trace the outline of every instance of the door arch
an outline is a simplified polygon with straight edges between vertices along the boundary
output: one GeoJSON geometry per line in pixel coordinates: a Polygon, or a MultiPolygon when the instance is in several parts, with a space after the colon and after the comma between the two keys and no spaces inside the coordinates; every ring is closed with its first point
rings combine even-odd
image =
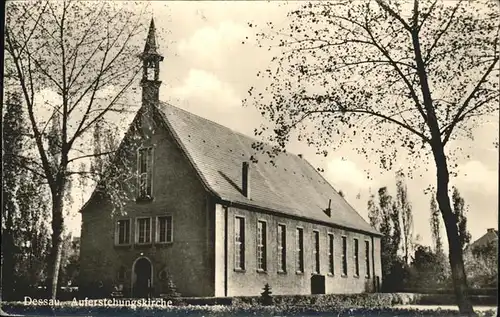
{"type": "Polygon", "coordinates": [[[132,266],[132,277],[131,281],[132,297],[141,298],[148,298],[151,296],[151,292],[153,285],[153,276],[154,278],[153,270],[153,266],[150,259],[146,257],[138,257],[134,262],[132,266]]]}

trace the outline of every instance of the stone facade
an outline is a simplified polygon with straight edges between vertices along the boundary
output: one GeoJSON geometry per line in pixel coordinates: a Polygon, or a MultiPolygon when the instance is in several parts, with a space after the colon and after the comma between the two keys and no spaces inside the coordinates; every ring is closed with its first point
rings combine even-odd
{"type": "MultiPolygon", "coordinates": [[[[374,279],[381,276],[380,251],[380,237],[277,213],[226,206],[216,202],[204,188],[195,170],[170,133],[143,114],[138,129],[127,137],[138,141],[132,142],[130,165],[124,172],[135,174],[137,166],[134,157],[141,146],[153,146],[153,200],[148,202],[137,202],[132,199],[124,208],[123,214],[114,210],[108,201],[93,198],[82,211],[81,260],[80,287],[92,293],[96,287],[108,290],[115,288],[122,289],[125,295],[134,295],[131,291],[135,280],[134,265],[139,258],[146,258],[152,264],[151,285],[152,296],[159,296],[167,292],[167,280],[162,278],[165,271],[183,296],[229,296],[258,295],[266,283],[270,283],[274,294],[310,294],[313,262],[313,229],[319,232],[320,275],[325,275],[325,293],[357,293],[374,291],[374,279]],[[245,271],[234,270],[234,219],[236,215],[245,218],[245,271]],[[256,229],[258,220],[266,222],[266,241],[267,271],[258,273],[256,263],[256,229]],[[171,215],[173,220],[173,242],[164,244],[155,243],[157,216],[171,215]],[[279,223],[286,226],[286,273],[277,271],[277,227],[279,223]],[[136,229],[135,220],[141,217],[151,217],[151,234],[153,238],[150,244],[140,245],[135,243],[136,229]],[[117,220],[131,219],[131,245],[115,245],[117,220]],[[304,272],[296,273],[295,234],[297,226],[303,229],[304,245],[304,272]],[[328,233],[334,235],[334,275],[328,274],[328,233]],[[348,271],[346,276],[342,276],[342,235],[347,239],[347,257],[348,271]],[[359,277],[354,276],[354,241],[355,237],[359,242],[359,277]],[[370,254],[370,277],[366,278],[365,241],[369,242],[370,254]]],[[[131,179],[131,194],[136,197],[136,182],[131,179]]],[[[335,217],[334,209],[331,217],[335,217]]]]}
{"type": "Polygon", "coordinates": [[[218,273],[216,277],[216,296],[239,296],[260,295],[265,284],[269,283],[272,288],[273,294],[311,294],[311,279],[313,275],[314,259],[313,252],[314,248],[313,231],[319,231],[319,257],[320,269],[317,274],[325,276],[325,293],[359,293],[375,291],[375,278],[381,276],[380,247],[380,238],[365,234],[309,221],[260,211],[230,207],[226,208],[221,205],[216,205],[216,227],[219,234],[216,239],[216,269],[218,273]],[[234,232],[235,217],[245,218],[245,271],[236,270],[234,260],[235,253],[234,232]],[[267,231],[267,270],[263,272],[257,270],[256,239],[257,221],[265,221],[267,231]],[[286,228],[286,272],[279,272],[278,261],[278,223],[286,228]],[[303,233],[304,255],[304,271],[298,274],[296,264],[296,228],[301,228],[303,233]],[[328,246],[329,248],[328,234],[332,234],[334,238],[334,268],[333,275],[329,273],[328,246]],[[347,275],[342,275],[342,235],[347,238],[347,275]],[[358,253],[359,269],[359,276],[355,276],[354,239],[358,239],[359,247],[358,253]],[[369,278],[366,270],[365,241],[369,242],[369,263],[370,267],[369,278]],[[224,246],[224,236],[227,236],[227,263],[223,263],[225,249],[218,246],[224,246]],[[227,283],[224,279],[224,267],[227,267],[227,283]]]}
{"type": "MultiPolygon", "coordinates": [[[[124,293],[129,295],[134,280],[133,265],[138,258],[145,257],[152,263],[152,287],[155,294],[163,294],[167,281],[160,281],[160,273],[163,269],[171,276],[180,293],[187,296],[200,296],[213,294],[213,240],[210,236],[208,223],[212,221],[211,217],[209,197],[205,191],[194,170],[166,130],[153,128],[150,136],[144,137],[149,128],[145,128],[141,140],[131,147],[133,156],[140,146],[154,145],[153,186],[153,200],[149,202],[138,202],[132,201],[124,207],[122,216],[119,211],[112,212],[112,206],[106,201],[91,201],[82,212],[81,255],[81,273],[80,284],[84,290],[103,283],[106,288],[123,285],[124,293]],[[139,245],[135,242],[135,219],[142,217],[152,217],[152,237],[156,236],[156,216],[171,215],[173,220],[173,243],[157,244],[154,238],[151,244],[139,245]],[[115,245],[116,222],[122,219],[131,219],[132,244],[123,246],[115,245]],[[119,277],[118,273],[122,265],[125,270],[125,277],[119,277]]],[[[125,172],[135,175],[137,166],[133,163],[125,172]]],[[[142,126],[152,126],[147,117],[142,122],[142,126]]],[[[131,162],[136,162],[132,156],[131,162]]],[[[132,196],[137,194],[132,190],[132,196]]]]}
{"type": "Polygon", "coordinates": [[[183,296],[230,296],[259,295],[266,283],[270,284],[273,294],[358,293],[374,291],[381,282],[380,235],[363,220],[313,168],[302,158],[287,156],[281,171],[267,169],[262,165],[249,173],[248,153],[251,141],[212,122],[170,109],[171,122],[158,110],[159,62],[164,58],[157,53],[154,24],[152,20],[142,58],[145,72],[141,82],[143,90],[143,104],[121,144],[114,171],[124,179],[119,183],[129,198],[124,200],[122,209],[115,209],[105,192],[106,187],[94,193],[82,210],[82,221],[79,286],[83,296],[104,297],[114,292],[129,297],[162,296],[175,290],[183,296]],[[235,269],[235,217],[244,218],[244,270],[235,269]],[[278,223],[286,228],[286,270],[282,272],[278,270],[278,223]],[[299,226],[303,231],[303,272],[296,271],[296,230],[299,226]],[[260,240],[259,255],[265,258],[265,270],[257,270],[257,225],[259,221],[265,223],[264,238],[260,240]],[[329,234],[333,236],[334,272],[329,275],[329,234]],[[342,275],[342,237],[346,238],[345,258],[347,262],[347,274],[342,275]],[[354,240],[358,240],[358,258],[359,276],[355,276],[354,240]],[[370,276],[366,274],[365,242],[369,247],[370,276]],[[296,192],[307,192],[303,199],[292,204],[296,192]],[[319,258],[319,271],[313,274],[313,260],[319,258]],[[318,245],[313,239],[313,231],[317,231],[318,245]],[[280,206],[289,210],[272,209],[268,206],[280,206]],[[273,187],[281,190],[270,195],[273,187]],[[287,171],[289,165],[299,171],[287,171]],[[333,202],[335,207],[323,210],[333,202]],[[296,178],[287,179],[292,172],[296,178]],[[242,162],[243,172],[238,173],[242,162]],[[282,194],[288,189],[288,196],[282,194]],[[272,188],[264,187],[272,183],[272,188]]]}

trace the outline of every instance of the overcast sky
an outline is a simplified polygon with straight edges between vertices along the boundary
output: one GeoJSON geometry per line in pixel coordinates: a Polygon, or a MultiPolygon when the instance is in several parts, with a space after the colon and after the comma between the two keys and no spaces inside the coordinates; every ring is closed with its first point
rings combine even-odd
{"type": "MultiPolygon", "coordinates": [[[[160,99],[253,137],[253,129],[259,126],[263,120],[255,109],[242,107],[242,102],[251,86],[262,84],[256,76],[257,72],[266,68],[273,56],[273,51],[250,44],[241,44],[246,36],[252,37],[256,30],[248,27],[248,21],[262,25],[270,20],[278,27],[287,24],[286,13],[298,6],[300,2],[285,4],[270,3],[262,1],[250,2],[220,2],[198,1],[162,2],[158,1],[149,3],[149,11],[154,16],[158,34],[160,49],[165,58],[162,66],[160,99]]],[[[450,181],[459,189],[469,207],[468,223],[473,239],[477,239],[489,228],[498,227],[498,150],[494,148],[493,142],[498,139],[499,123],[497,119],[482,125],[474,131],[474,140],[462,140],[452,145],[464,147],[463,158],[459,158],[460,175],[450,181]]],[[[344,192],[347,200],[367,219],[366,206],[370,191],[375,193],[380,186],[389,186],[390,191],[395,195],[395,173],[379,170],[377,161],[370,162],[346,145],[324,157],[315,155],[316,150],[294,141],[289,150],[295,153],[300,153],[315,166],[324,168],[324,175],[336,189],[344,192]],[[366,169],[373,176],[373,180],[367,180],[366,169]]],[[[424,195],[424,189],[436,182],[434,164],[428,164],[419,169],[415,178],[407,181],[409,196],[412,203],[415,221],[414,232],[422,237],[421,243],[431,244],[429,224],[429,196],[424,195]]],[[[69,229],[79,234],[80,220],[79,215],[68,222],[69,229]]],[[[402,157],[399,162],[402,167],[407,163],[408,157],[402,157]]]]}

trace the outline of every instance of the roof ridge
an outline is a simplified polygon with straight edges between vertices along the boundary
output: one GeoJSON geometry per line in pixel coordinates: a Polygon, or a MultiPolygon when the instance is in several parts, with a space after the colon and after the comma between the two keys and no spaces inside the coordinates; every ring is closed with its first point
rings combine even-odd
{"type": "MultiPolygon", "coordinates": [[[[211,123],[223,128],[241,136],[245,138],[247,138],[257,142],[262,142],[256,138],[248,135],[239,131],[237,131],[219,123],[202,116],[194,113],[182,108],[160,100],[160,104],[165,105],[169,107],[172,107],[185,113],[189,115],[193,116],[211,123]]],[[[283,152],[279,152],[285,155],[289,155],[294,156],[300,159],[305,159],[299,155],[301,155],[302,154],[297,154],[291,151],[286,150],[283,152]]],[[[273,147],[272,146],[272,145],[266,142],[263,142],[265,145],[273,147]]]]}

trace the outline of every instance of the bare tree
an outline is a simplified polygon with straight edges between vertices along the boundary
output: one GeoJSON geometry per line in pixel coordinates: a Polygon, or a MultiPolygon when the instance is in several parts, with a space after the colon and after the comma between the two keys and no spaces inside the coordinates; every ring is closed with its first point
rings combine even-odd
{"type": "Polygon", "coordinates": [[[105,157],[112,155],[113,151],[95,153],[89,145],[93,126],[100,122],[104,128],[111,114],[120,115],[128,110],[129,105],[123,105],[121,99],[140,71],[140,62],[137,55],[145,26],[141,12],[129,10],[126,4],[118,4],[110,2],[50,1],[28,2],[8,2],[6,9],[5,45],[6,49],[6,69],[12,76],[5,84],[5,88],[18,87],[21,91],[27,115],[32,148],[31,159],[23,161],[23,168],[31,170],[45,180],[51,195],[52,246],[50,258],[51,297],[56,298],[58,276],[60,268],[64,219],[65,198],[71,195],[71,179],[76,175],[92,175],[93,171],[83,171],[77,163],[97,157],[105,157]],[[52,100],[45,97],[51,94],[55,96],[52,100]]]}
{"type": "MultiPolygon", "coordinates": [[[[456,154],[460,149],[452,144],[454,140],[469,136],[474,125],[498,110],[499,95],[498,84],[498,62],[499,18],[498,1],[467,1],[417,0],[411,1],[381,0],[361,1],[347,0],[343,1],[305,3],[289,14],[289,25],[276,27],[270,21],[258,34],[258,45],[276,47],[280,50],[268,69],[258,75],[270,80],[269,85],[261,90],[251,88],[249,92],[255,105],[265,117],[275,124],[272,128],[265,126],[255,132],[275,146],[275,154],[283,149],[292,135],[296,135],[326,155],[331,148],[346,143],[351,144],[353,137],[360,134],[365,142],[355,148],[369,159],[378,156],[382,168],[391,169],[394,160],[408,152],[416,167],[432,160],[436,167],[437,200],[443,217],[449,243],[449,258],[458,306],[461,314],[474,314],[468,290],[456,218],[452,210],[448,191],[450,175],[454,173],[456,154]]],[[[261,149],[263,144],[257,143],[254,148],[261,149]]]]}

